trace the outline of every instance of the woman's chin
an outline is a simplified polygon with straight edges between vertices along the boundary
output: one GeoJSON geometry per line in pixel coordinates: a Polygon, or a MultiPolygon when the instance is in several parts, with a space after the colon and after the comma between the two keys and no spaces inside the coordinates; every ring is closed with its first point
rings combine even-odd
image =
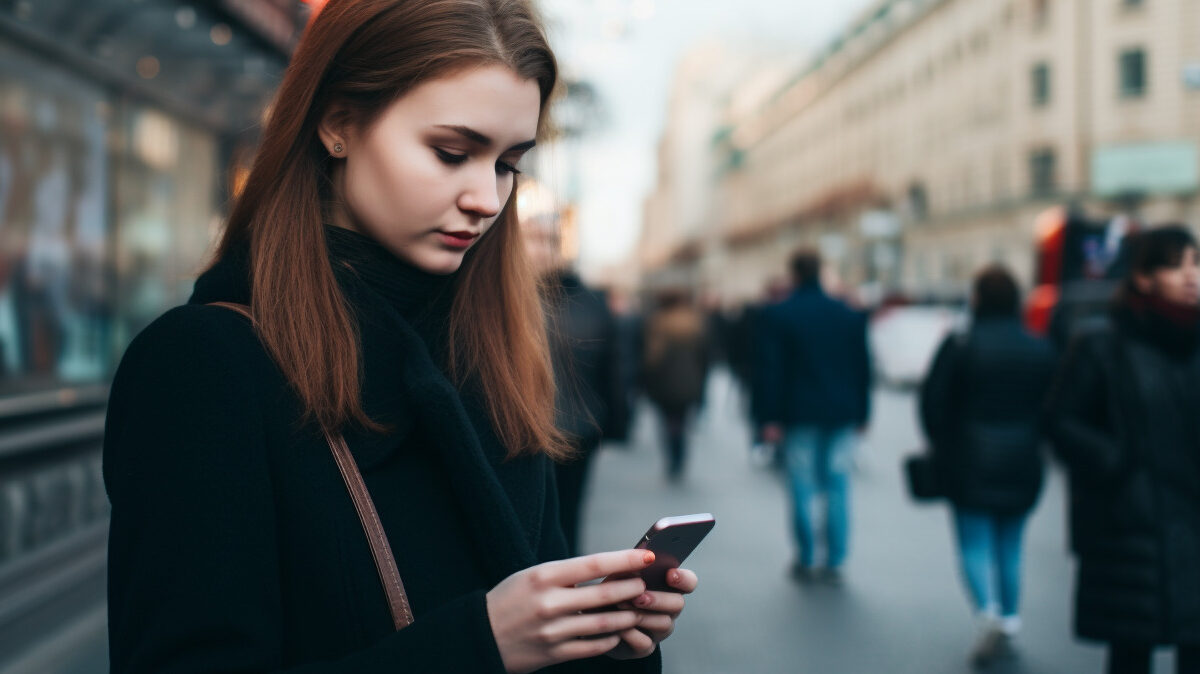
{"type": "Polygon", "coordinates": [[[409,261],[416,267],[427,273],[437,275],[449,275],[458,271],[463,261],[465,252],[439,250],[420,255],[417,259],[409,261]]]}

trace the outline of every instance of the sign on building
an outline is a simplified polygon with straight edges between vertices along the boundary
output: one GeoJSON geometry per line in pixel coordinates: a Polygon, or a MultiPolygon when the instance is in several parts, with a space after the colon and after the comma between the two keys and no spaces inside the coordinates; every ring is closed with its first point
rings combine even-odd
{"type": "Polygon", "coordinates": [[[1195,192],[1200,186],[1200,152],[1195,141],[1165,142],[1102,146],[1093,151],[1091,166],[1092,191],[1099,196],[1116,196],[1132,194],[1178,194],[1195,192]]]}
{"type": "Polygon", "coordinates": [[[1184,66],[1183,75],[1184,84],[1188,88],[1194,90],[1200,90],[1200,63],[1191,63],[1184,66]]]}

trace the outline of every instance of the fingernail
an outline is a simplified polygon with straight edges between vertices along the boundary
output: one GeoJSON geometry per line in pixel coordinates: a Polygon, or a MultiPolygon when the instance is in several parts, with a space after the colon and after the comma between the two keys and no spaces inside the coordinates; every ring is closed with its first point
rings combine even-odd
{"type": "Polygon", "coordinates": [[[644,607],[650,604],[652,600],[651,596],[647,594],[643,594],[635,599],[634,603],[638,606],[644,607]]]}
{"type": "Polygon", "coordinates": [[[679,571],[670,571],[669,578],[670,582],[675,583],[679,582],[681,577],[679,571]]]}
{"type": "Polygon", "coordinates": [[[655,556],[653,552],[646,552],[643,557],[644,564],[649,565],[653,563],[655,559],[655,556]]]}

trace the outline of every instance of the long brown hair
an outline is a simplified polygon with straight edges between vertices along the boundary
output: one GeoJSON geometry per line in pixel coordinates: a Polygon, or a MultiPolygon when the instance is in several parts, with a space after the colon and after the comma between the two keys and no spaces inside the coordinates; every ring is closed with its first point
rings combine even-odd
{"type": "MultiPolygon", "coordinates": [[[[329,155],[317,136],[318,122],[334,103],[349,111],[355,124],[368,127],[389,105],[421,82],[480,64],[501,64],[538,83],[541,94],[540,132],[545,125],[545,110],[557,77],[556,64],[537,17],[526,0],[331,0],[305,31],[277,93],[252,170],[234,207],[215,256],[219,260],[238,245],[250,245],[251,306],[261,340],[304,404],[303,424],[314,421],[332,433],[353,421],[377,433],[388,430],[364,414],[360,392],[362,368],[358,329],[333,275],[324,240],[323,206],[332,196],[329,155]]],[[[554,424],[554,387],[538,290],[518,235],[515,202],[511,197],[489,232],[466,257],[458,276],[450,322],[450,374],[459,385],[476,378],[483,391],[497,434],[512,456],[544,452],[558,459],[568,451],[554,424]]]]}

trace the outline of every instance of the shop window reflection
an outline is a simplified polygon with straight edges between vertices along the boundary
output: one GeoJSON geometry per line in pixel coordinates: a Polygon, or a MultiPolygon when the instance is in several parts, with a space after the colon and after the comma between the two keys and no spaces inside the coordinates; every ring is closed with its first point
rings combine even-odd
{"type": "Polygon", "coordinates": [[[213,237],[216,209],[217,152],[215,134],[191,127],[153,109],[125,102],[65,71],[16,56],[0,45],[0,398],[107,381],[131,338],[167,308],[184,302],[213,237]]]}

